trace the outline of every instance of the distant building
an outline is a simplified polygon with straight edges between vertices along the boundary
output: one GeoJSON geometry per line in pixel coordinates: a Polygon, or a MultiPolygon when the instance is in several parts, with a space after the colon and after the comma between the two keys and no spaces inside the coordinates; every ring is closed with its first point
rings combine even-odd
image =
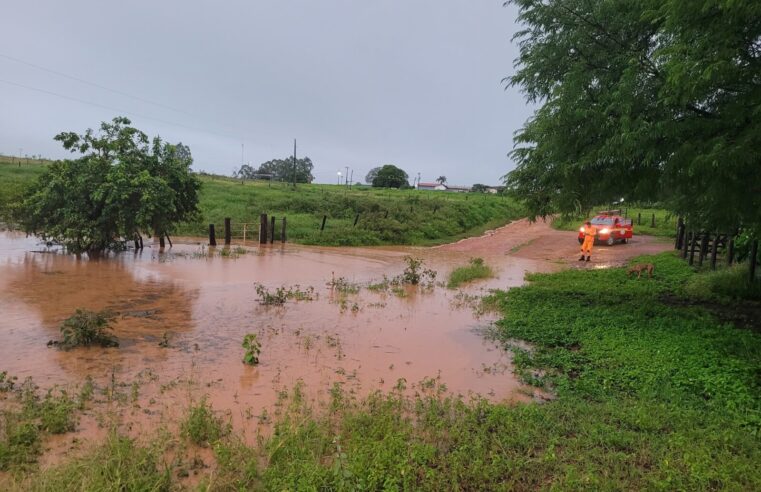
{"type": "Polygon", "coordinates": [[[420,182],[417,186],[418,191],[419,190],[440,191],[457,192],[461,193],[465,192],[469,192],[471,188],[467,186],[461,186],[442,184],[437,182],[429,183],[420,182]]]}
{"type": "Polygon", "coordinates": [[[416,185],[418,190],[441,191],[447,191],[447,186],[443,184],[437,182],[429,183],[420,182],[416,185]]]}

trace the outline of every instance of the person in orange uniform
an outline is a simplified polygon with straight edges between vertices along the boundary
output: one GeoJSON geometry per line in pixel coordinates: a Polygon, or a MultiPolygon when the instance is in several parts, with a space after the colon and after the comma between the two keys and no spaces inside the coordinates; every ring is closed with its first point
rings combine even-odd
{"type": "Polygon", "coordinates": [[[597,234],[597,228],[592,225],[590,221],[586,221],[583,228],[584,235],[584,240],[581,247],[581,255],[578,261],[590,261],[591,253],[595,238],[597,234]],[[586,259],[584,258],[586,253],[586,259]]]}

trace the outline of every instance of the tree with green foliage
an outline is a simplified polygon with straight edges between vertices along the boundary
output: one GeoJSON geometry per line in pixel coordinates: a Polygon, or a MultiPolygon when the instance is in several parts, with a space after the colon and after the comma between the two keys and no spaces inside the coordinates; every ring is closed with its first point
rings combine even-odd
{"type": "Polygon", "coordinates": [[[594,2],[579,0],[509,0],[519,8],[519,21],[525,28],[516,34],[520,49],[516,73],[505,80],[511,85],[521,87],[530,102],[542,104],[517,134],[512,155],[517,167],[505,177],[510,190],[525,201],[533,215],[543,216],[557,212],[587,211],[594,205],[620,199],[658,201],[696,226],[726,230],[742,225],[758,230],[761,223],[761,117],[761,3],[753,0],[692,2],[677,0],[617,0],[594,2]]]}
{"type": "Polygon", "coordinates": [[[373,181],[376,177],[381,167],[373,167],[367,174],[365,178],[365,182],[372,185],[373,181]]]}
{"type": "Polygon", "coordinates": [[[393,165],[387,164],[380,168],[372,182],[372,187],[398,188],[407,187],[409,186],[408,179],[408,174],[403,170],[393,165]]]}
{"type": "Polygon", "coordinates": [[[478,193],[485,193],[487,192],[489,188],[487,185],[478,183],[474,184],[471,188],[471,192],[478,193]]]}
{"type": "Polygon", "coordinates": [[[307,157],[300,159],[296,159],[295,167],[293,157],[282,159],[274,159],[261,164],[256,174],[267,174],[271,175],[273,180],[280,181],[302,183],[311,183],[314,179],[312,172],[314,167],[311,159],[307,157]]]}
{"type": "Polygon", "coordinates": [[[447,177],[442,175],[443,176],[439,176],[436,180],[439,184],[444,185],[447,181],[447,177]]]}
{"type": "Polygon", "coordinates": [[[142,232],[162,237],[170,232],[178,222],[192,219],[196,216],[200,181],[191,172],[192,157],[189,148],[181,144],[174,145],[164,142],[157,136],[151,142],[145,133],[131,126],[130,119],[118,117],[109,122],[103,122],[97,135],[91,128],[81,135],[74,132],[65,132],[54,137],[69,151],[83,155],[78,159],[58,161],[49,166],[38,179],[22,206],[23,214],[22,223],[26,232],[37,234],[46,240],[64,245],[73,254],[87,253],[92,256],[110,249],[123,249],[126,240],[131,239],[142,232]]]}

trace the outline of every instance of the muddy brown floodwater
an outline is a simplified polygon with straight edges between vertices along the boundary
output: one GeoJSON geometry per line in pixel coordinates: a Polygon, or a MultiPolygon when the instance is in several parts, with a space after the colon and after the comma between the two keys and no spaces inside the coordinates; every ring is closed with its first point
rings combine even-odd
{"type": "MultiPolygon", "coordinates": [[[[531,393],[513,376],[509,354],[481,333],[495,321],[489,314],[477,317],[462,296],[483,295],[487,289],[521,285],[526,271],[549,271],[560,267],[557,260],[572,259],[577,248],[574,234],[555,231],[545,225],[518,221],[483,236],[435,248],[324,248],[293,245],[245,245],[248,252],[232,259],[189,239],[160,254],[155,247],[92,261],[48,250],[35,239],[0,232],[0,370],[22,378],[31,377],[42,387],[79,385],[90,376],[100,389],[115,385],[133,400],[132,410],[122,410],[135,433],[174,421],[193,402],[206,395],[216,409],[228,410],[234,424],[251,441],[282,392],[302,381],[307,398],[325,402],[334,383],[361,397],[375,390],[391,390],[401,378],[411,386],[426,378],[438,378],[452,394],[479,395],[494,401],[528,400],[531,393]],[[444,280],[450,271],[474,256],[482,256],[498,275],[455,291],[439,286],[432,289],[407,289],[405,296],[368,291],[366,284],[402,273],[405,255],[418,256],[444,280]],[[111,310],[118,313],[114,332],[121,344],[119,348],[80,348],[65,352],[46,347],[46,341],[59,338],[58,325],[78,308],[111,310]],[[254,286],[257,282],[271,288],[286,286],[314,287],[318,296],[314,301],[289,301],[284,307],[260,306],[254,286]],[[254,367],[243,365],[241,341],[246,333],[256,333],[262,345],[261,363],[254,367]],[[362,285],[360,293],[347,296],[345,302],[325,284],[337,276],[362,285]],[[165,333],[170,346],[158,346],[165,333]]],[[[595,266],[606,266],[637,254],[666,249],[668,245],[641,238],[631,244],[609,249],[595,266]]],[[[103,433],[94,415],[80,420],[79,437],[96,437],[103,433]]]]}

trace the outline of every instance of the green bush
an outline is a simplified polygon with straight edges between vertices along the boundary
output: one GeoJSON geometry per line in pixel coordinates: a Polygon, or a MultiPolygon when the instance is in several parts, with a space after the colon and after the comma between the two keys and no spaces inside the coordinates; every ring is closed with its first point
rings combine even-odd
{"type": "Polygon", "coordinates": [[[494,272],[492,268],[484,263],[483,258],[471,258],[469,261],[469,265],[457,268],[450,273],[447,285],[448,288],[453,289],[458,287],[463,284],[479,279],[489,278],[494,276],[494,272]]]}
{"type": "Polygon", "coordinates": [[[117,339],[107,331],[112,329],[110,325],[115,316],[108,311],[95,312],[84,309],[77,309],[75,314],[64,321],[60,327],[60,331],[63,338],[57,345],[63,349],[69,349],[80,346],[99,345],[103,347],[115,347],[119,345],[117,339]]]}
{"type": "Polygon", "coordinates": [[[183,435],[195,444],[204,447],[208,447],[217,441],[229,432],[229,424],[225,424],[221,418],[216,416],[211,406],[204,396],[198,404],[191,406],[185,419],[181,424],[181,428],[183,435]]]}

